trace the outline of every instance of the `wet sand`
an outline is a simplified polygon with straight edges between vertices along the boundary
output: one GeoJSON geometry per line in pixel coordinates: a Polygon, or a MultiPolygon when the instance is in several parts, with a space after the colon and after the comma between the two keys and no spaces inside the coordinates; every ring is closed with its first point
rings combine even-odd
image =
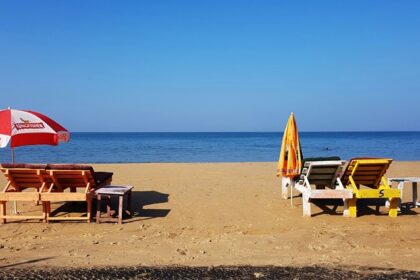
{"type": "MultiPolygon", "coordinates": [[[[240,274],[237,278],[247,279],[249,273],[262,266],[275,273],[298,267],[313,270],[315,265],[322,273],[323,269],[369,267],[385,271],[420,271],[420,237],[419,218],[420,208],[414,209],[403,207],[403,213],[397,218],[389,218],[385,207],[380,207],[380,212],[376,212],[374,205],[360,205],[360,217],[354,219],[341,217],[342,206],[338,205],[336,212],[330,210],[339,202],[333,201],[313,207],[314,217],[302,218],[301,197],[293,199],[294,206],[290,206],[290,200],[281,200],[279,179],[275,177],[276,163],[204,163],[200,164],[112,164],[94,165],[97,171],[114,171],[114,184],[135,185],[133,197],[135,216],[122,225],[112,223],[90,224],[79,222],[57,222],[46,224],[35,221],[13,222],[0,226],[0,267],[9,271],[30,268],[41,272],[46,269],[88,269],[106,267],[119,267],[123,272],[126,267],[133,267],[134,274],[148,266],[153,272],[151,277],[168,270],[157,267],[177,266],[176,273],[199,273],[213,266],[245,266],[244,275],[240,274]]],[[[420,162],[394,162],[387,176],[420,176],[420,162]]],[[[30,203],[19,203],[19,211],[36,213],[41,208],[30,203]]],[[[404,192],[403,206],[406,206],[411,197],[411,187],[404,192]]],[[[70,205],[54,204],[53,208],[63,211],[70,205]]],[[[5,180],[1,177],[0,184],[5,186],[5,180]]],[[[341,269],[336,273],[351,273],[341,269]]]]}

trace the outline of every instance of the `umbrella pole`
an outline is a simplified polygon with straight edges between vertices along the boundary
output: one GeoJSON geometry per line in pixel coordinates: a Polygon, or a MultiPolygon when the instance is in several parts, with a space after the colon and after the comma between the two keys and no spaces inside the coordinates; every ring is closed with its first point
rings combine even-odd
{"type": "Polygon", "coordinates": [[[293,206],[293,188],[292,183],[291,181],[289,186],[290,188],[290,196],[291,206],[293,206]]]}
{"type": "MultiPolygon", "coordinates": [[[[17,203],[15,200],[13,203],[13,212],[15,215],[18,214],[17,209],[17,203]]],[[[12,163],[15,163],[15,161],[14,148],[11,148],[11,155],[12,163]]]]}
{"type": "Polygon", "coordinates": [[[291,177],[289,186],[290,188],[290,195],[291,201],[290,199],[291,203],[291,206],[293,206],[293,190],[294,182],[292,178],[291,177]]]}

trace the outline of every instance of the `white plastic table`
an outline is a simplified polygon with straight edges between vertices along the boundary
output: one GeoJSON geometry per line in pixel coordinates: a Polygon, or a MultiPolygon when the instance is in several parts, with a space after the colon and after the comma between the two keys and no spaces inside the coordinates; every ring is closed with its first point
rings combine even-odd
{"type": "Polygon", "coordinates": [[[417,208],[418,207],[420,206],[420,202],[416,200],[419,198],[418,197],[418,193],[417,186],[418,188],[418,183],[420,183],[420,178],[416,177],[402,177],[400,178],[388,178],[388,181],[390,185],[393,181],[394,182],[398,183],[398,189],[400,190],[401,194],[401,198],[402,200],[404,185],[405,187],[405,183],[411,183],[412,187],[412,201],[413,207],[417,208]]]}

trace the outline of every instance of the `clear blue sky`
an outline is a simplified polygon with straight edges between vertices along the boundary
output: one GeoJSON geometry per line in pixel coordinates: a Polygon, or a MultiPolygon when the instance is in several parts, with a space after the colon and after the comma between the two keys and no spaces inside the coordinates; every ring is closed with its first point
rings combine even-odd
{"type": "Polygon", "coordinates": [[[290,112],[295,112],[300,130],[306,131],[381,130],[420,130],[420,1],[147,1],[0,1],[0,107],[26,108],[46,113],[72,131],[279,131],[283,129],[290,112]]]}

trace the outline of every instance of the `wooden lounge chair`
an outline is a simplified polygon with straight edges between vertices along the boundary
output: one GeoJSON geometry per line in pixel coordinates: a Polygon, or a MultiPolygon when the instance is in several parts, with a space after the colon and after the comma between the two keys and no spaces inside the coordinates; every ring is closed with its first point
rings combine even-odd
{"type": "Polygon", "coordinates": [[[47,171],[51,178],[52,182],[47,191],[41,193],[41,199],[44,203],[46,208],[46,220],[47,222],[55,220],[85,220],[89,223],[91,221],[92,203],[95,189],[111,183],[112,179],[112,173],[99,172],[95,172],[91,166],[79,165],[53,165],[49,164],[47,171]],[[51,202],[70,202],[81,201],[85,201],[87,204],[86,216],[80,217],[52,216],[51,213],[51,202]]]}
{"type": "Polygon", "coordinates": [[[30,201],[38,203],[40,200],[40,193],[46,188],[50,181],[46,169],[46,165],[11,164],[2,164],[1,170],[8,180],[6,186],[0,194],[0,223],[6,223],[7,219],[15,219],[19,220],[34,219],[45,220],[45,206],[42,207],[42,215],[37,216],[19,215],[6,215],[6,210],[7,202],[12,201],[30,201]]]}
{"type": "Polygon", "coordinates": [[[398,202],[400,198],[400,190],[396,189],[391,189],[385,176],[385,174],[392,161],[391,159],[356,158],[350,161],[341,179],[342,183],[347,187],[345,188],[353,192],[353,198],[348,200],[349,214],[350,217],[357,217],[357,208],[356,203],[358,199],[380,199],[384,198],[389,199],[390,203],[389,212],[389,216],[396,217],[398,213],[397,209],[398,207],[398,202]]]}
{"type": "Polygon", "coordinates": [[[351,199],[354,194],[350,191],[345,189],[341,182],[339,177],[343,169],[345,162],[338,160],[334,160],[332,161],[305,161],[301,174],[298,181],[295,185],[295,188],[302,193],[303,203],[303,215],[310,217],[311,215],[311,200],[318,199],[344,199],[344,210],[343,215],[348,216],[348,211],[346,199],[351,199]]]}

